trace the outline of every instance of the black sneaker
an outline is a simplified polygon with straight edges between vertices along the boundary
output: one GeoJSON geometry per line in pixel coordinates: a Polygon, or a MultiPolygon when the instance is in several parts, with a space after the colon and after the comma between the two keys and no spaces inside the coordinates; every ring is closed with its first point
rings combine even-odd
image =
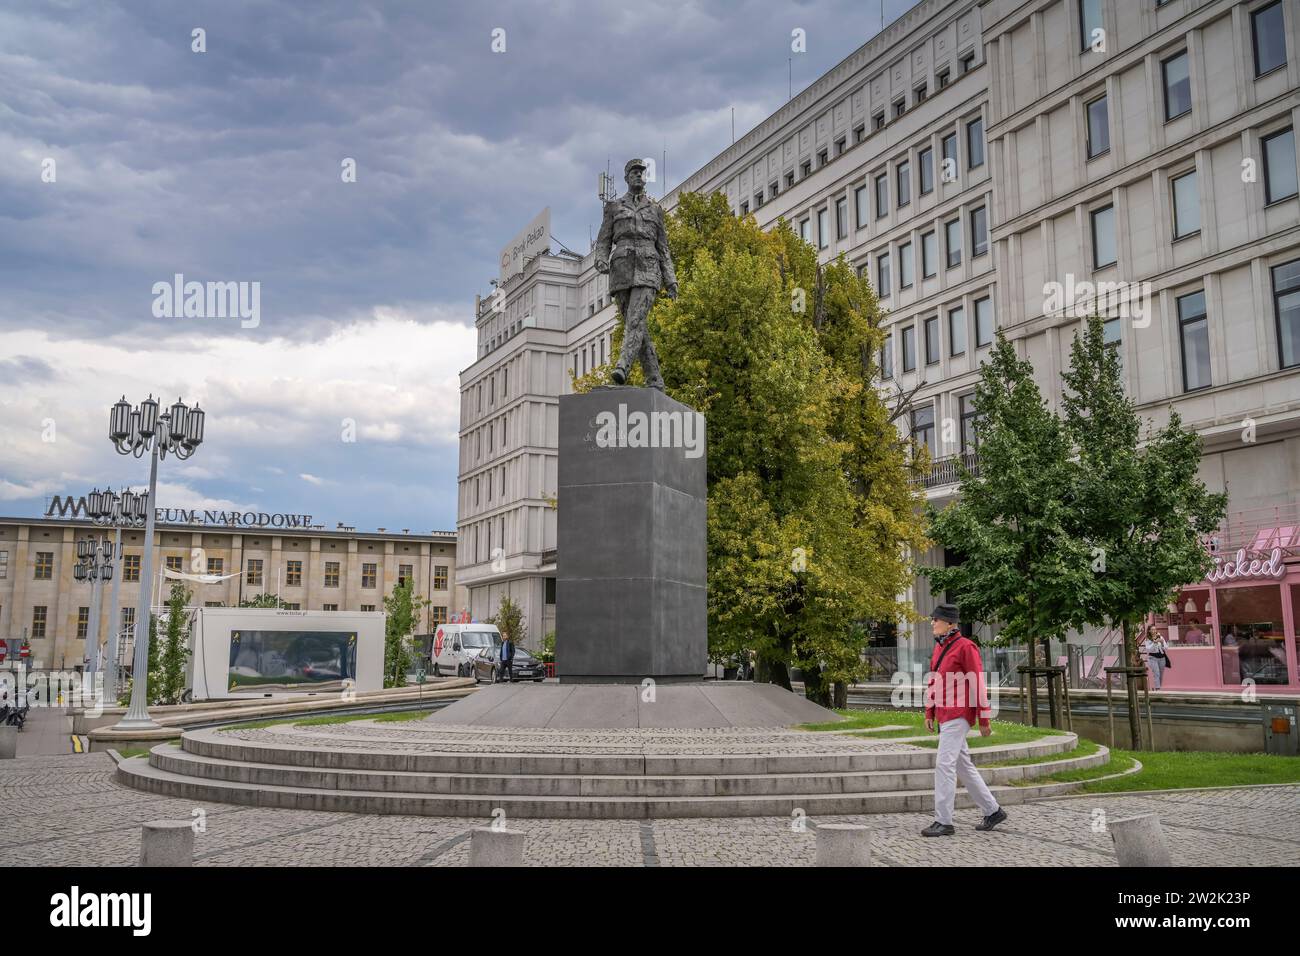
{"type": "Polygon", "coordinates": [[[1008,816],[1004,808],[999,807],[994,814],[984,817],[981,823],[976,825],[975,829],[981,831],[989,831],[993,829],[998,825],[1006,820],[1008,816]]]}
{"type": "Polygon", "coordinates": [[[951,825],[944,825],[937,820],[921,831],[921,836],[928,837],[949,836],[955,834],[955,827],[951,825]]]}

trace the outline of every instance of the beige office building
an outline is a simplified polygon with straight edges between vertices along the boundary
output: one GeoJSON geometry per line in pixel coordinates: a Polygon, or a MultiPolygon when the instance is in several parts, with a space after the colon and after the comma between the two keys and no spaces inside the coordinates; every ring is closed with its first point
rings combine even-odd
{"type": "MultiPolygon", "coordinates": [[[[341,526],[330,531],[319,525],[288,530],[159,521],[155,527],[153,602],[165,601],[171,583],[159,581],[159,568],[232,577],[216,583],[185,582],[192,592],[191,606],[232,606],[261,594],[277,594],[292,609],[333,611],[382,611],[384,598],[404,579],[414,581],[414,594],[431,602],[420,614],[417,633],[423,633],[465,606],[465,592],[458,590],[455,535],[451,532],[413,533],[407,530],[364,532],[341,526]]],[[[74,668],[83,662],[92,600],[92,584],[74,580],[78,539],[103,533],[112,541],[113,532],[95,527],[87,518],[57,517],[45,518],[0,518],[0,639],[7,641],[11,661],[24,639],[30,640],[32,667],[74,668]]],[[[123,531],[123,573],[120,594],[120,620],[127,629],[135,621],[145,534],[142,529],[123,531]]],[[[100,641],[107,640],[112,618],[110,584],[101,584],[100,641]]]]}
{"type": "MultiPolygon", "coordinates": [[[[1174,409],[1205,438],[1202,474],[1211,488],[1228,490],[1232,515],[1243,536],[1300,516],[1300,219],[1295,131],[1300,115],[1300,0],[923,0],[673,190],[719,192],[765,227],[784,217],[828,260],[843,253],[869,276],[887,313],[884,390],[908,398],[904,427],[929,446],[934,460],[926,494],[940,502],[956,493],[956,459],[978,464],[971,400],[979,364],[1000,327],[1033,364],[1043,393],[1058,408],[1072,334],[1094,307],[1107,319],[1107,335],[1122,355],[1129,392],[1158,427],[1174,409]]],[[[554,572],[554,511],[556,396],[568,389],[569,376],[607,361],[614,313],[589,254],[580,260],[541,254],[479,307],[480,358],[462,374],[460,545],[474,612],[487,614],[501,588],[539,603],[554,572]]],[[[910,596],[923,613],[935,602],[921,581],[910,596]]],[[[531,620],[553,620],[553,605],[533,603],[531,620]]]]}

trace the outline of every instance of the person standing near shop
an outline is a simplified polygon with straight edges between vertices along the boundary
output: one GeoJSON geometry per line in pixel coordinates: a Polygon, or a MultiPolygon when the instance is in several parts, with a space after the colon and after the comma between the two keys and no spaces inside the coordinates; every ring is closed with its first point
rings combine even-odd
{"type": "Polygon", "coordinates": [[[1161,690],[1163,671],[1168,662],[1167,649],[1167,644],[1163,635],[1153,627],[1149,627],[1139,648],[1144,658],[1151,677],[1151,690],[1161,690]]]}
{"type": "Polygon", "coordinates": [[[983,819],[974,829],[988,832],[1007,819],[1007,813],[999,805],[971,760],[965,737],[977,722],[982,736],[991,734],[990,716],[979,650],[973,642],[960,633],[958,608],[951,604],[939,604],[931,614],[932,630],[936,644],[932,656],[925,703],[925,726],[932,733],[937,722],[940,736],[935,771],[935,821],[920,832],[926,837],[948,836],[956,833],[952,820],[958,777],[983,813],[983,819]]]}

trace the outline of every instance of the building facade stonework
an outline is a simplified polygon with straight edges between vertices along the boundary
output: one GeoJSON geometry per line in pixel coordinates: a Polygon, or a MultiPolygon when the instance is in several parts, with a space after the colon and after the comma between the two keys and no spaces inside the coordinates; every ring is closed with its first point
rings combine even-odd
{"type": "MultiPolygon", "coordinates": [[[[456,539],[452,531],[421,534],[314,527],[285,531],[157,522],[153,555],[155,604],[165,602],[170,584],[156,580],[163,567],[183,572],[234,576],[217,583],[185,582],[192,592],[192,606],[233,606],[261,594],[278,594],[285,603],[300,610],[384,611],[384,599],[407,576],[413,581],[414,595],[430,602],[418,615],[417,633],[429,632],[436,623],[465,608],[467,599],[457,582],[456,539]]],[[[73,668],[83,664],[92,592],[91,584],[73,579],[78,539],[103,533],[111,544],[114,534],[83,519],[0,518],[0,640],[8,641],[11,658],[24,639],[30,640],[32,667],[73,668]]],[[[119,622],[132,623],[138,598],[145,535],[143,529],[123,530],[123,576],[121,584],[119,622]]],[[[111,582],[101,584],[100,641],[106,641],[112,625],[111,582]]]]}

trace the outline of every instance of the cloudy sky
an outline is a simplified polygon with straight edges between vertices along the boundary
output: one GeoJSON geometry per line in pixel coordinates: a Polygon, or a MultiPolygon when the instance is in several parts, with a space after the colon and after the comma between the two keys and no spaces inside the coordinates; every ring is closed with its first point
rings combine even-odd
{"type": "MultiPolygon", "coordinates": [[[[786,101],[790,68],[796,93],[880,30],[877,0],[602,3],[419,2],[186,0],[5,0],[0,6],[0,515],[41,515],[47,496],[147,480],[146,463],[116,454],[107,439],[108,407],[120,397],[196,401],[207,411],[207,441],[190,460],[161,465],[159,506],[311,513],[319,523],[423,530],[455,528],[459,373],[474,359],[473,302],[495,274],[499,251],[540,208],[550,205],[557,240],[582,253],[599,221],[596,174],[632,155],[667,155],[669,188],[730,144],[733,106],[738,137],[786,101]],[[154,285],[179,273],[189,282],[260,282],[259,319],[156,316],[154,285]],[[807,51],[787,63],[794,28],[806,31],[807,51]],[[342,181],[347,159],[356,161],[356,182],[342,181]],[[207,52],[194,52],[194,29],[202,28],[207,52]],[[491,49],[497,29],[504,31],[504,53],[491,49]],[[344,441],[345,419],[355,422],[355,441],[344,441]]],[[[886,0],[886,21],[905,11],[911,0],[886,0]]]]}

